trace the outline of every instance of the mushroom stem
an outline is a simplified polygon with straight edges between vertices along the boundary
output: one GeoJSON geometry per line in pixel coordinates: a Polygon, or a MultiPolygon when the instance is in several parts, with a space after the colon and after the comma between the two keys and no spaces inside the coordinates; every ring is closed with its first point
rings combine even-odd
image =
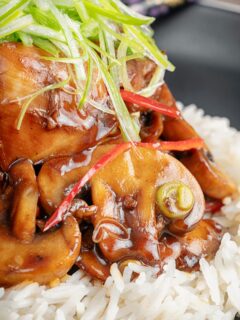
{"type": "Polygon", "coordinates": [[[14,184],[14,195],[12,211],[11,215],[12,217],[12,231],[14,236],[20,240],[26,242],[31,242],[34,236],[36,227],[36,219],[38,199],[39,196],[37,183],[35,174],[33,166],[31,162],[27,160],[23,160],[14,164],[11,168],[9,173],[14,184]]]}

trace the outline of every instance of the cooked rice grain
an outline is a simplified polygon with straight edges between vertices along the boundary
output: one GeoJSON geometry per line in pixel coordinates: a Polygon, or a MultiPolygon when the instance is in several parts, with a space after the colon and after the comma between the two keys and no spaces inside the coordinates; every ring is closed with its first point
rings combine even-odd
{"type": "MultiPolygon", "coordinates": [[[[78,271],[55,288],[50,288],[33,283],[23,284],[7,290],[0,288],[0,320],[69,320],[73,319],[90,320],[126,320],[152,320],[156,319],[167,320],[233,320],[235,315],[240,309],[240,230],[238,226],[240,221],[240,198],[233,201],[225,198],[225,205],[215,219],[227,228],[219,249],[214,259],[210,263],[202,258],[200,262],[201,271],[191,274],[179,271],[175,267],[175,262],[171,259],[159,277],[154,277],[156,270],[152,268],[140,266],[131,262],[121,276],[116,264],[111,267],[111,275],[104,285],[90,279],[82,271],[78,271]],[[133,272],[140,274],[135,281],[130,282],[133,272]]],[[[184,116],[197,130],[206,141],[211,149],[216,160],[235,181],[240,185],[240,133],[229,126],[229,120],[222,118],[205,116],[202,110],[192,105],[183,110],[184,116]]]]}

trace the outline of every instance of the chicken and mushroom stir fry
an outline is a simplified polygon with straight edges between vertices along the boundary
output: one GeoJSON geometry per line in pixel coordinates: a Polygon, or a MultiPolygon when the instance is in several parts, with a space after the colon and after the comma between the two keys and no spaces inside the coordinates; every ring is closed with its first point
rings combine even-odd
{"type": "MultiPolygon", "coordinates": [[[[19,115],[24,103],[19,97],[29,96],[35,91],[71,77],[71,69],[64,63],[40,59],[48,53],[33,46],[27,47],[20,43],[7,42],[0,45],[0,254],[0,285],[10,286],[26,280],[47,283],[70,272],[74,265],[84,270],[93,277],[104,281],[108,277],[111,264],[117,262],[121,271],[130,260],[145,265],[158,266],[160,271],[169,258],[175,258],[179,269],[188,271],[197,270],[199,259],[203,256],[210,259],[217,251],[221,238],[221,226],[210,219],[204,219],[205,205],[207,200],[221,201],[224,197],[233,195],[236,190],[231,180],[223,174],[214,162],[207,147],[192,127],[182,118],[167,84],[161,84],[150,99],[122,90],[121,94],[131,115],[138,115],[141,142],[125,143],[108,91],[97,70],[93,71],[94,76],[90,89],[91,100],[102,105],[109,112],[103,112],[87,102],[80,110],[75,106],[79,103],[74,81],[70,80],[66,85],[46,91],[35,97],[27,109],[19,127],[19,115]]],[[[157,65],[149,59],[136,59],[127,61],[127,69],[132,88],[136,91],[144,89],[149,83],[157,65]]]]}

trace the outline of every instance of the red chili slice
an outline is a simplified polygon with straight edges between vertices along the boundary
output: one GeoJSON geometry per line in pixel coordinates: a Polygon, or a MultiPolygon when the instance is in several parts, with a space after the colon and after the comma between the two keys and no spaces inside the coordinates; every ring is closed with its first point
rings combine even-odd
{"type": "Polygon", "coordinates": [[[170,107],[153,99],[145,97],[135,93],[130,92],[125,90],[121,90],[120,92],[122,97],[125,102],[135,104],[146,109],[153,110],[167,116],[174,118],[179,118],[180,116],[180,111],[173,107],[170,107]]]}
{"type": "Polygon", "coordinates": [[[66,212],[68,211],[75,196],[80,192],[82,188],[93,176],[96,173],[102,168],[114,159],[119,155],[129,149],[134,145],[142,147],[151,148],[163,151],[185,151],[198,148],[202,148],[204,144],[203,140],[199,138],[194,138],[196,139],[192,139],[174,142],[175,141],[163,141],[155,143],[132,143],[130,142],[126,143],[122,143],[114,147],[111,151],[107,153],[93,166],[73,188],[67,197],[63,201],[57,209],[53,214],[47,221],[43,230],[46,231],[53,227],[62,221],[66,212]]]}
{"type": "Polygon", "coordinates": [[[120,144],[113,148],[110,152],[105,154],[89,171],[85,174],[79,182],[75,184],[73,188],[69,194],[63,201],[46,223],[43,231],[46,231],[57,224],[62,221],[63,218],[65,213],[69,210],[72,201],[75,197],[81,190],[84,185],[92,178],[92,176],[108,163],[110,162],[120,154],[122,153],[131,147],[131,143],[123,143],[125,144],[120,144]]]}
{"type": "Polygon", "coordinates": [[[203,139],[199,138],[191,138],[193,139],[189,139],[180,141],[164,141],[153,143],[143,143],[139,142],[135,143],[135,145],[145,147],[151,148],[158,149],[162,151],[187,151],[193,149],[200,149],[204,147],[204,143],[203,139]]]}

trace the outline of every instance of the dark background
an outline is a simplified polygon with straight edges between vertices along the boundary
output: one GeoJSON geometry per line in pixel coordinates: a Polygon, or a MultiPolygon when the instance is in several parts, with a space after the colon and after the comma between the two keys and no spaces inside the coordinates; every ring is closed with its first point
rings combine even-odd
{"type": "Polygon", "coordinates": [[[165,78],[176,98],[186,104],[194,103],[205,110],[208,114],[229,117],[232,125],[240,130],[240,14],[202,6],[195,4],[176,10],[167,16],[158,18],[153,27],[155,31],[155,37],[158,45],[161,49],[166,51],[170,60],[175,64],[176,68],[175,73],[167,72],[165,78]]]}

